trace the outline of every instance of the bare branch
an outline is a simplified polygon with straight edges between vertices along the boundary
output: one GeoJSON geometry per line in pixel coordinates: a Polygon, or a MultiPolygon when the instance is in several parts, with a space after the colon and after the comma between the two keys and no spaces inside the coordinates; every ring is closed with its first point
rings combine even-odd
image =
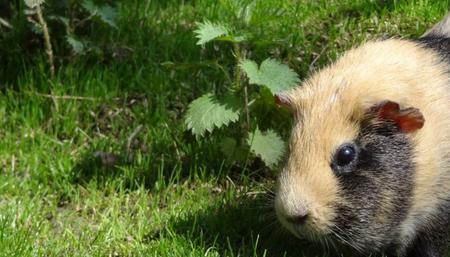
{"type": "Polygon", "coordinates": [[[55,77],[55,73],[54,58],[49,32],[47,24],[43,16],[41,6],[36,4],[36,8],[38,21],[43,31],[44,41],[45,39],[46,52],[48,57],[48,61],[50,66],[50,75],[52,79],[55,77]]]}

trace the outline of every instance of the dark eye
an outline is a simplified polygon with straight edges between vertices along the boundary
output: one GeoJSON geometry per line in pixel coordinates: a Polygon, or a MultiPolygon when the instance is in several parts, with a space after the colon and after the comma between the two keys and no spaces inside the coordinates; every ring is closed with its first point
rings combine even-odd
{"type": "Polygon", "coordinates": [[[345,146],[341,146],[337,151],[335,155],[334,161],[336,165],[341,167],[349,165],[356,157],[356,152],[354,147],[350,145],[343,145],[345,146]]]}

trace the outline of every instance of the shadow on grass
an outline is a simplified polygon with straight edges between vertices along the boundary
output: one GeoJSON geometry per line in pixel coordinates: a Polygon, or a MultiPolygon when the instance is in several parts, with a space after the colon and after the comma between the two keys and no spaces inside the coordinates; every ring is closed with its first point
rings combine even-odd
{"type": "Polygon", "coordinates": [[[116,154],[111,152],[95,151],[86,152],[72,170],[72,176],[71,183],[85,185],[94,181],[99,188],[103,187],[113,181],[120,182],[119,184],[125,188],[131,189],[135,189],[141,186],[150,187],[158,178],[158,173],[154,172],[152,173],[148,172],[150,164],[146,163],[140,166],[128,162],[125,155],[120,153],[116,154]]]}
{"type": "Polygon", "coordinates": [[[338,256],[333,251],[322,248],[320,244],[304,241],[296,238],[282,228],[276,219],[275,213],[272,207],[268,203],[267,197],[257,197],[255,198],[247,196],[228,204],[224,205],[217,203],[206,210],[194,213],[181,220],[173,220],[168,224],[174,224],[170,226],[176,235],[191,240],[196,248],[208,248],[213,247],[222,256],[298,256],[338,256]]]}
{"type": "Polygon", "coordinates": [[[74,166],[73,171],[73,183],[85,183],[93,179],[99,181],[103,178],[113,176],[117,173],[117,168],[115,167],[121,159],[120,156],[110,153],[98,151],[90,151],[92,152],[85,153],[79,162],[74,166]]]}

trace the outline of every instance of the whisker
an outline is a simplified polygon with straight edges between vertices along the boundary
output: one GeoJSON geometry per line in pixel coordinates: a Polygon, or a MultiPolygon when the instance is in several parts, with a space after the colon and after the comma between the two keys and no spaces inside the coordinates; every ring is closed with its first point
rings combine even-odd
{"type": "Polygon", "coordinates": [[[339,236],[339,232],[343,234],[344,234],[342,229],[336,225],[333,225],[333,229],[334,228],[338,230],[337,232],[332,229],[331,230],[334,235],[340,240],[360,253],[364,252],[363,251],[362,247],[354,242],[355,241],[344,239],[344,237],[340,235],[339,236]]]}

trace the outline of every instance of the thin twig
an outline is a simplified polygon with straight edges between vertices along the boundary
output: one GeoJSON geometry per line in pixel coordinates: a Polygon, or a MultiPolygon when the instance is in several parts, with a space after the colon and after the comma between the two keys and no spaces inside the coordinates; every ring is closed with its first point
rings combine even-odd
{"type": "Polygon", "coordinates": [[[324,47],[323,47],[321,51],[313,60],[309,66],[309,71],[312,72],[315,68],[314,66],[315,64],[323,54],[327,48],[327,46],[326,46],[324,47]]]}
{"type": "Polygon", "coordinates": [[[126,141],[125,150],[126,161],[129,162],[131,162],[133,158],[132,159],[131,152],[131,145],[136,136],[138,135],[141,130],[142,130],[143,126],[142,124],[141,124],[136,127],[127,139],[126,141]]]}
{"type": "Polygon", "coordinates": [[[95,15],[91,15],[79,21],[75,24],[73,29],[71,29],[71,33],[76,28],[84,26],[85,23],[91,20],[92,20],[92,19],[94,16],[95,15]]]}
{"type": "MultiPolygon", "coordinates": [[[[68,100],[87,101],[97,101],[101,100],[99,98],[91,97],[76,96],[68,95],[56,95],[39,93],[35,92],[26,91],[23,93],[26,93],[30,95],[35,95],[40,97],[49,98],[55,100],[68,100]]],[[[20,92],[16,92],[14,93],[20,94],[20,92]]]]}
{"type": "Polygon", "coordinates": [[[221,65],[217,62],[215,63],[216,67],[218,67],[219,70],[222,71],[225,76],[227,80],[230,84],[231,86],[233,82],[229,74],[222,65],[221,65]]]}
{"type": "MultiPolygon", "coordinates": [[[[235,81],[237,89],[240,90],[242,86],[243,79],[242,72],[241,68],[239,66],[242,57],[241,54],[241,50],[238,44],[234,42],[234,52],[236,60],[236,68],[235,81]]],[[[248,84],[244,82],[244,87],[243,85],[244,93],[244,111],[246,115],[246,123],[245,125],[247,131],[250,127],[250,117],[248,105],[248,87],[247,89],[248,84]]]]}
{"type": "Polygon", "coordinates": [[[249,107],[248,94],[247,89],[248,85],[246,83],[244,86],[244,99],[245,103],[244,107],[246,115],[246,119],[247,127],[248,129],[250,126],[250,122],[249,107]]]}
{"type": "Polygon", "coordinates": [[[169,127],[167,123],[164,122],[164,126],[166,127],[169,132],[170,136],[172,137],[173,143],[175,149],[176,157],[178,162],[181,162],[181,157],[178,145],[178,142],[175,136],[176,135],[173,135],[172,131],[169,127]]]}
{"type": "Polygon", "coordinates": [[[233,44],[235,59],[236,57],[236,70],[235,79],[236,87],[239,91],[241,88],[240,89],[241,84],[241,69],[239,65],[241,61],[241,57],[240,48],[238,44],[236,43],[233,44]]]}
{"type": "Polygon", "coordinates": [[[55,99],[62,100],[75,100],[94,101],[98,101],[98,99],[93,97],[86,97],[78,96],[64,95],[60,96],[54,95],[49,94],[35,93],[36,96],[38,96],[55,99]]]}
{"type": "Polygon", "coordinates": [[[109,98],[104,99],[106,98],[86,97],[82,96],[62,95],[58,95],[39,93],[40,92],[27,91],[19,92],[14,90],[8,89],[7,92],[10,92],[17,95],[23,95],[23,94],[40,97],[49,98],[53,100],[66,100],[87,101],[121,101],[121,98],[117,97],[109,98]]]}
{"type": "Polygon", "coordinates": [[[55,77],[55,74],[54,57],[51,42],[48,27],[46,22],[43,16],[42,11],[40,5],[36,5],[36,8],[38,20],[41,27],[43,31],[44,41],[45,39],[46,52],[48,56],[48,59],[50,67],[50,75],[52,79],[55,77]]]}
{"type": "MultiPolygon", "coordinates": [[[[86,101],[96,101],[107,100],[109,99],[104,99],[92,97],[75,96],[69,95],[57,95],[47,94],[29,91],[26,91],[20,92],[12,90],[8,90],[7,92],[10,92],[17,95],[21,95],[26,94],[26,95],[42,97],[52,99],[53,101],[58,100],[67,100],[86,101]]],[[[117,101],[121,99],[117,98],[112,98],[108,100],[112,100],[117,101]]]]}

